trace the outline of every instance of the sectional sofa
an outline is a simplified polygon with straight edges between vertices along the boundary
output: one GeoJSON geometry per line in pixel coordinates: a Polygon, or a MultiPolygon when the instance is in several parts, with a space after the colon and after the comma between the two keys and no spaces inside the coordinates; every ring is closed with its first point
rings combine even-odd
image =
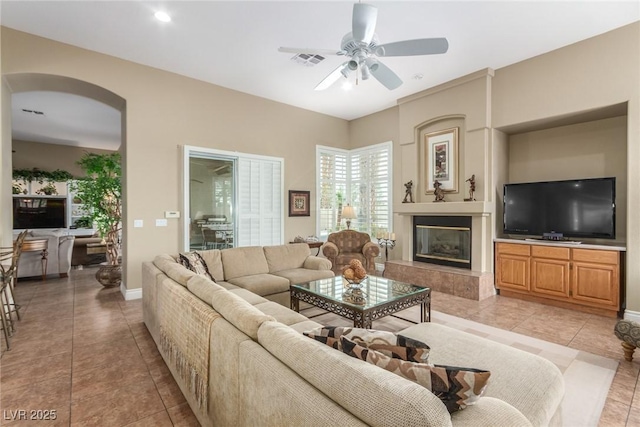
{"type": "Polygon", "coordinates": [[[306,244],[201,251],[202,258],[215,281],[180,264],[178,256],[164,255],[143,264],[143,296],[144,320],[163,357],[202,426],[448,426],[540,426],[561,424],[560,405],[564,392],[563,376],[554,364],[538,356],[434,323],[417,324],[401,331],[402,335],[427,343],[431,347],[429,363],[477,368],[491,371],[490,381],[483,396],[474,405],[450,414],[440,399],[426,388],[386,370],[350,356],[301,334],[322,325],[278,303],[286,301],[284,288],[277,287],[270,276],[285,278],[292,283],[327,272],[326,260],[311,256],[306,244]],[[246,272],[259,271],[245,276],[237,276],[243,264],[246,272]]]}

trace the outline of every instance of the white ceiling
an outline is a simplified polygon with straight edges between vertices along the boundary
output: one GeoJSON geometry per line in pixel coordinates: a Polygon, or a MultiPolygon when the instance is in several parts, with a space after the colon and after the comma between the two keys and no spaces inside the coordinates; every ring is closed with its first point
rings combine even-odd
{"type": "MultiPolygon", "coordinates": [[[[486,67],[497,69],[640,20],[640,1],[466,1],[371,1],[378,9],[377,35],[382,43],[418,38],[447,37],[450,51],[443,55],[385,58],[381,60],[401,77],[405,84],[391,92],[372,78],[345,92],[339,83],[322,92],[313,91],[316,85],[345,59],[334,55],[312,68],[290,61],[292,55],[278,52],[279,46],[319,48],[339,50],[341,38],[350,31],[353,2],[335,1],[253,1],[10,1],[2,0],[0,17],[2,25],[12,28],[280,102],[350,120],[393,106],[398,99],[486,67]],[[159,22],[152,15],[162,9],[173,17],[170,23],[159,22]],[[413,79],[416,74],[424,75],[421,80],[413,79]]],[[[13,95],[14,105],[21,103],[18,111],[14,108],[14,135],[33,140],[40,133],[58,143],[78,144],[87,140],[102,141],[116,137],[119,144],[120,125],[106,107],[70,96],[42,93],[13,95]],[[57,116],[51,128],[36,117],[20,117],[21,108],[44,111],[46,117],[57,116]],[[59,129],[76,121],[77,131],[59,129]]]]}

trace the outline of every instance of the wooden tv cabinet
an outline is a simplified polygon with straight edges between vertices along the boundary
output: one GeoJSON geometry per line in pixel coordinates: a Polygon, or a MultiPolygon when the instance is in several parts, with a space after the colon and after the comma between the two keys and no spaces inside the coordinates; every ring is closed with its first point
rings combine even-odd
{"type": "Polygon", "coordinates": [[[546,304],[575,309],[601,315],[616,317],[620,309],[624,278],[624,247],[567,244],[560,242],[533,242],[521,240],[495,239],[495,269],[496,285],[500,295],[530,300],[546,304]]]}

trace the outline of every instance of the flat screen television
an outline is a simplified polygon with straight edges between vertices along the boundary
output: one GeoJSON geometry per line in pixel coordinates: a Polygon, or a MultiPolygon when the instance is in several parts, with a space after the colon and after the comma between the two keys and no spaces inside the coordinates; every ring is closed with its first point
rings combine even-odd
{"type": "Polygon", "coordinates": [[[616,181],[615,177],[604,178],[508,184],[504,185],[504,209],[503,214],[504,230],[505,234],[518,234],[540,236],[551,233],[557,233],[567,237],[615,239],[615,210],[616,181]]]}
{"type": "Polygon", "coordinates": [[[66,224],[66,198],[36,197],[13,197],[13,229],[65,228],[66,224]]]}

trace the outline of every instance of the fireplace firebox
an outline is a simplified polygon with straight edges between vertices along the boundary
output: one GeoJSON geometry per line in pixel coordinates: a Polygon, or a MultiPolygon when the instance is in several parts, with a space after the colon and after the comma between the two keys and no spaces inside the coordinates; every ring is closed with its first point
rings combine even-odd
{"type": "Polygon", "coordinates": [[[467,216],[413,216],[413,235],[414,261],[471,269],[471,230],[472,218],[467,216]]]}

